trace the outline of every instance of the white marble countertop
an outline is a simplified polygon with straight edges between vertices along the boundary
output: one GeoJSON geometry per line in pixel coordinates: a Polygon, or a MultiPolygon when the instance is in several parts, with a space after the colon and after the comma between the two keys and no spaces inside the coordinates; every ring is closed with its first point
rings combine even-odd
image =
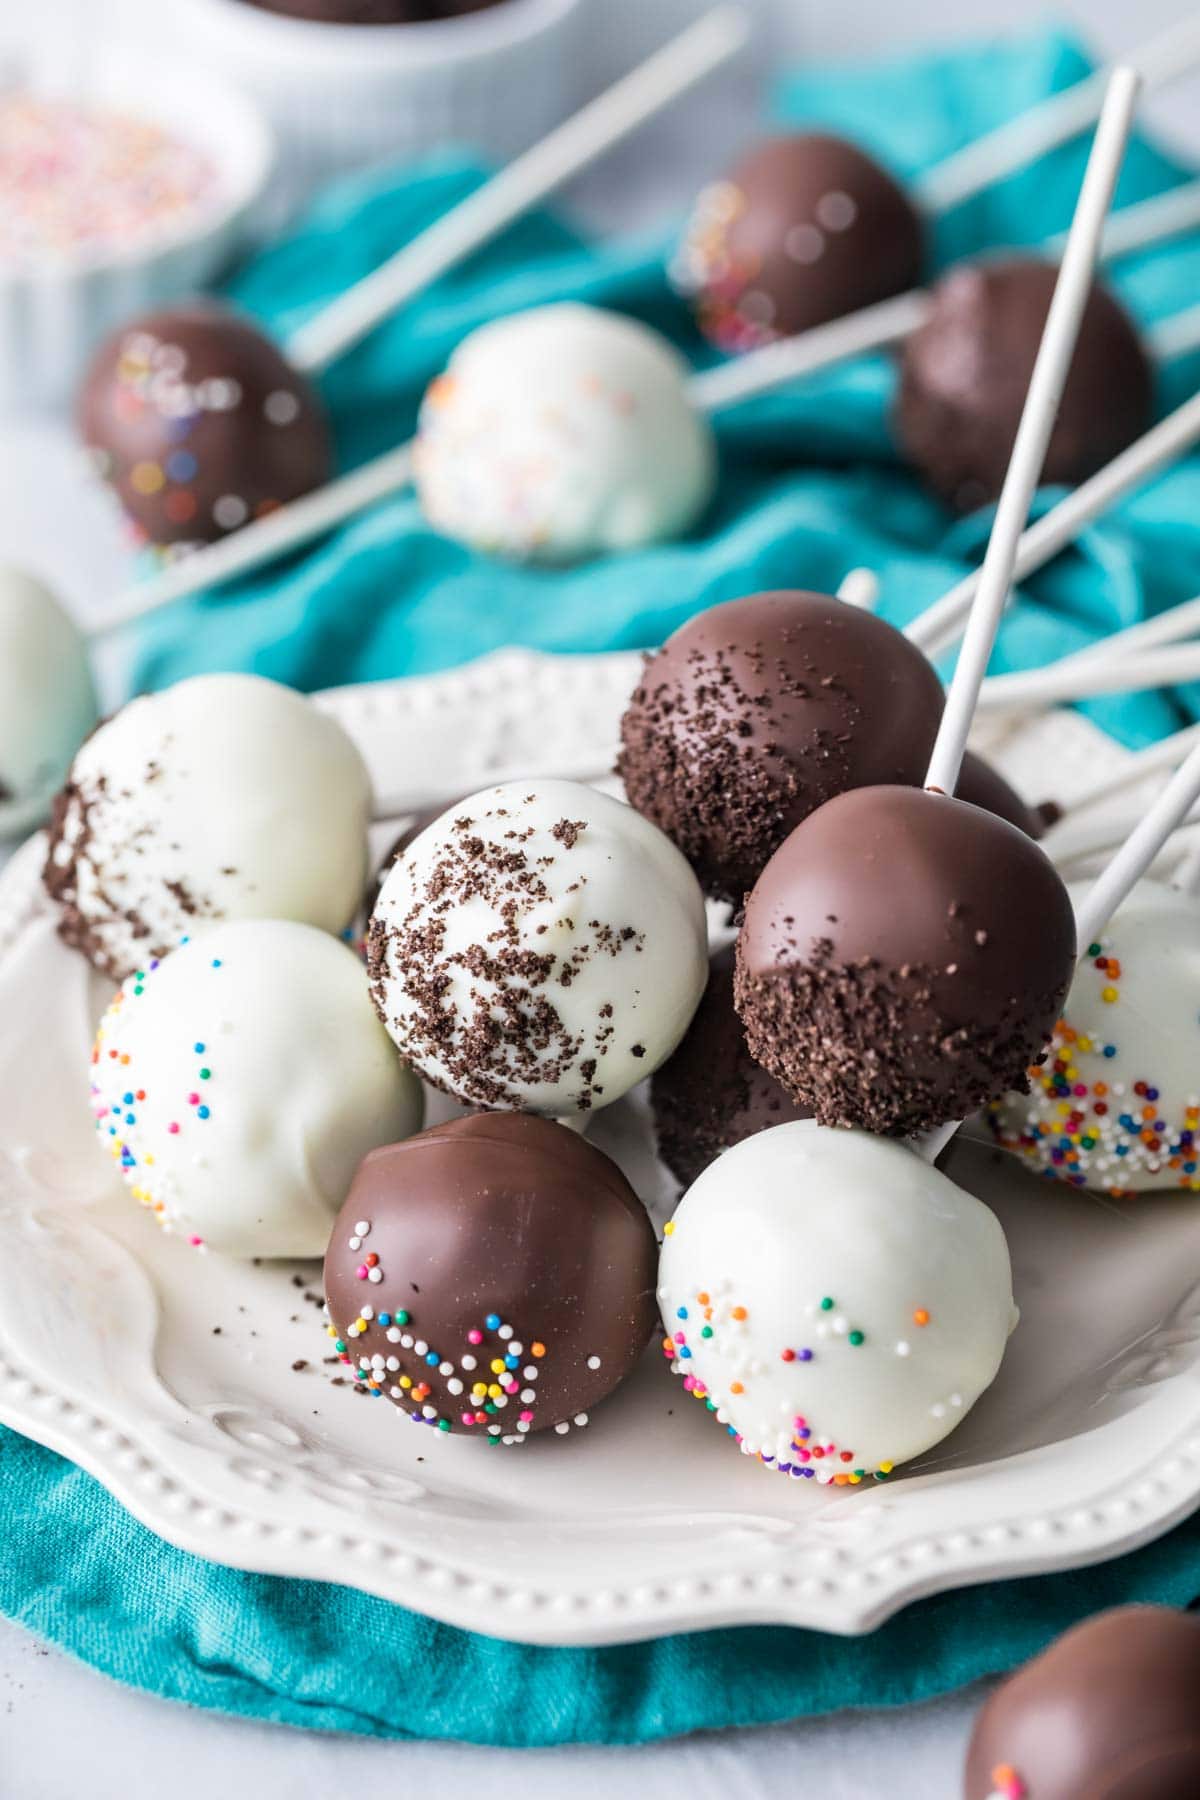
{"type": "MultiPolygon", "coordinates": [[[[951,1800],[958,1793],[963,1753],[979,1690],[902,1712],[858,1714],[629,1750],[588,1747],[536,1752],[500,1752],[463,1746],[377,1742],[269,1727],[187,1709],[121,1688],[0,1619],[0,1800],[65,1800],[77,1794],[158,1800],[167,1783],[175,1800],[198,1800],[235,1775],[238,1791],[259,1800],[378,1791],[378,1782],[422,1800],[483,1796],[490,1800],[556,1800],[567,1791],[584,1800],[630,1785],[642,1800],[670,1800],[683,1790],[699,1800],[744,1800],[798,1789],[801,1771],[819,1767],[822,1800],[951,1800]]],[[[744,134],[753,96],[744,80],[712,85],[584,181],[573,197],[598,228],[637,224],[683,206],[698,182],[744,134]]],[[[760,14],[777,58],[868,55],[902,45],[988,29],[1015,30],[1046,15],[1042,0],[924,0],[909,9],[879,0],[828,8],[816,0],[747,0],[760,14]]],[[[32,435],[29,466],[0,490],[0,555],[27,558],[60,582],[82,613],[102,578],[65,521],[55,520],[37,480],[36,446],[53,444],[53,429],[32,435]]],[[[605,9],[607,75],[701,8],[698,0],[594,0],[605,9]]],[[[1145,0],[1135,9],[1115,0],[1068,0],[1057,9],[1103,47],[1117,51],[1186,13],[1189,0],[1145,0]]],[[[1200,155],[1200,89],[1194,79],[1151,103],[1155,124],[1200,155]]],[[[105,0],[114,16],[133,8],[156,12],[161,0],[105,0]]],[[[44,0],[37,12],[43,30],[47,13],[79,0],[44,0]]],[[[16,23],[5,7],[0,48],[16,23]]]]}

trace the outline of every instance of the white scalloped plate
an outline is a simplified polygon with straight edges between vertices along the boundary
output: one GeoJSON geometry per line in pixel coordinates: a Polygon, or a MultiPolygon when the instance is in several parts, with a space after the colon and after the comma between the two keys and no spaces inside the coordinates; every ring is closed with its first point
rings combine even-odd
{"type": "MultiPolygon", "coordinates": [[[[956,1149],[951,1172],[999,1211],[1010,1237],[1023,1320],[997,1384],[939,1451],[885,1487],[839,1491],[786,1482],[739,1455],[710,1418],[686,1399],[656,1352],[586,1431],[495,1456],[472,1442],[411,1432],[393,1409],[336,1386],[319,1317],[318,1267],[246,1266],[199,1254],[153,1228],[96,1152],[87,1100],[86,1053],[105,992],[57,941],[37,890],[38,847],[31,843],[0,879],[0,1419],[89,1469],[144,1523],[178,1546],[241,1568],[348,1583],[464,1627],[534,1643],[591,1644],[735,1623],[784,1622],[845,1633],[868,1631],[915,1597],[970,1582],[1079,1565],[1129,1551],[1183,1518],[1200,1497],[1200,1208],[1161,1198],[1121,1208],[1049,1189],[979,1144],[956,1149]]],[[[562,660],[508,652],[449,675],[324,696],[363,745],[381,789],[423,799],[451,798],[501,771],[604,770],[637,662],[630,656],[562,660]]],[[[1003,763],[1030,787],[1050,768],[1062,798],[1123,754],[1075,716],[1055,715],[1001,745],[1003,763]]],[[[635,1097],[597,1118],[595,1138],[617,1154],[660,1220],[672,1191],[653,1159],[644,1101],[635,1097]]]]}

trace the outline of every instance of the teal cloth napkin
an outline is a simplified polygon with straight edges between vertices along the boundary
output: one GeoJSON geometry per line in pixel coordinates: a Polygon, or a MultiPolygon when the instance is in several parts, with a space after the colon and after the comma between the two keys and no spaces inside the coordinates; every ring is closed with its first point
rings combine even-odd
{"type": "MultiPolygon", "coordinates": [[[[882,578],[882,612],[898,623],[912,618],[981,557],[989,515],[954,521],[899,462],[887,426],[894,376],[890,360],[876,355],[720,417],[722,479],[718,501],[687,540],[556,572],[509,566],[446,541],[427,527],[411,494],[388,501],[291,563],[148,619],[131,638],[131,684],[154,687],[206,668],[251,667],[305,689],[434,670],[513,642],[567,653],[653,645],[697,609],[756,588],[786,585],[832,590],[852,565],[869,564],[882,578]]],[[[468,330],[497,314],[573,295],[635,313],[669,334],[697,367],[713,359],[662,274],[670,235],[600,246],[585,242],[553,216],[535,215],[460,268],[329,371],[323,383],[345,467],[396,444],[411,433],[421,392],[468,330]]],[[[872,68],[810,71],[784,82],[777,99],[781,116],[849,131],[903,175],[913,172],[1087,71],[1085,55],[1062,35],[1045,34],[872,68]]],[[[1191,459],[1108,515],[1028,586],[1004,627],[993,665],[997,671],[1035,665],[1200,592],[1200,462],[1191,459]]],[[[477,169],[446,157],[420,168],[340,184],[288,241],[265,252],[231,284],[231,294],[283,335],[479,182],[477,169]]],[[[1037,242],[1069,224],[1088,146],[1072,144],[950,214],[934,232],[937,267],[989,244],[1037,242]]],[[[1118,263],[1109,276],[1138,321],[1147,324],[1191,305],[1200,289],[1200,235],[1118,263]]],[[[1142,745],[1200,710],[1200,687],[1193,691],[1104,699],[1087,710],[1129,744],[1142,745]]],[[[1180,181],[1184,172],[1142,139],[1131,146],[1117,198],[1125,204],[1180,181]]],[[[1175,406],[1200,384],[1200,356],[1188,356],[1160,372],[1159,410],[1175,406]]]]}
{"type": "MultiPolygon", "coordinates": [[[[119,1679],[194,1704],[317,1728],[525,1745],[575,1741],[638,1742],[696,1729],[923,1699],[1022,1660],[1087,1611],[1132,1598],[1184,1604],[1200,1594],[1200,1520],[1130,1556],[1089,1571],[994,1585],[924,1601],[861,1641],[776,1629],[717,1632],[601,1651],[530,1650],[455,1631],[346,1589],[247,1575],[185,1556],[143,1529],[86,1474],[12,1433],[0,1432],[0,1609],[119,1679]]],[[[723,479],[719,503],[688,541],[557,574],[501,566],[442,541],[424,526],[410,498],[391,500],[291,565],[147,620],[131,639],[130,685],[155,686],[204,669],[250,667],[305,688],[432,670],[512,641],[567,652],[653,644],[697,608],[763,585],[834,587],[849,567],[868,563],[882,576],[884,612],[907,620],[980,557],[987,517],[952,522],[897,463],[885,423],[892,376],[885,360],[871,357],[788,394],[746,406],[721,424],[723,479]]],[[[399,442],[411,429],[421,388],[468,329],[497,313],[570,295],[634,311],[671,334],[698,364],[707,356],[661,275],[667,238],[598,247],[540,215],[447,279],[332,371],[325,385],[346,465],[399,442]]],[[[1057,34],[868,69],[807,71],[782,86],[780,116],[849,130],[902,173],[915,171],[1086,70],[1083,54],[1057,34]]],[[[1200,591],[1200,463],[1191,460],[1124,505],[1033,583],[1006,623],[996,667],[1032,665],[1200,591]]],[[[289,241],[266,252],[232,284],[235,296],[284,332],[477,183],[478,171],[448,158],[416,170],[362,179],[333,191],[289,241]]],[[[936,233],[939,262],[991,241],[1030,241],[1068,223],[1085,151],[1075,145],[956,212],[936,233]]],[[[1168,316],[1200,292],[1200,238],[1122,264],[1115,281],[1139,320],[1168,316]]],[[[1200,690],[1097,703],[1095,715],[1132,744],[1150,740],[1200,710],[1200,690]]],[[[1183,173],[1146,143],[1136,143],[1122,181],[1123,200],[1163,190],[1183,173]]],[[[1161,405],[1175,405],[1200,377],[1198,359],[1163,374],[1161,405]]]]}

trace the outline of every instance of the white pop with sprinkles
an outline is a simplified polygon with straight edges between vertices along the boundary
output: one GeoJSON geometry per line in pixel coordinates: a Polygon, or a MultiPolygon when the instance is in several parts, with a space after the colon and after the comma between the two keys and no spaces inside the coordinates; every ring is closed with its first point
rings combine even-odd
{"type": "MultiPolygon", "coordinates": [[[[1030,1069],[1031,1093],[1010,1095],[990,1108],[989,1121],[996,1140],[1039,1173],[1057,1181],[1118,1196],[1148,1190],[1200,1192],[1200,920],[1196,897],[1151,881],[1142,882],[1082,958],[1044,1064],[1030,1069]]],[[[1071,895],[1078,905],[1083,889],[1071,895]]]]}
{"type": "Polygon", "coordinates": [[[314,928],[286,921],[247,921],[204,929],[127,979],[102,1019],[92,1057],[92,1099],[98,1136],[133,1192],[162,1224],[198,1246],[240,1257],[303,1257],[321,1255],[358,1164],[369,1150],[419,1130],[423,1107],[420,1085],[394,1052],[371,1007],[361,962],[344,944],[314,928]]]}
{"type": "Polygon", "coordinates": [[[689,1190],[664,1234],[659,1291],[666,1354],[691,1394],[704,1401],[747,1454],[788,1476],[841,1486],[883,1477],[941,1440],[993,1382],[1016,1318],[1007,1245],[994,1214],[899,1142],[800,1120],[766,1130],[725,1152],[689,1190]]]}

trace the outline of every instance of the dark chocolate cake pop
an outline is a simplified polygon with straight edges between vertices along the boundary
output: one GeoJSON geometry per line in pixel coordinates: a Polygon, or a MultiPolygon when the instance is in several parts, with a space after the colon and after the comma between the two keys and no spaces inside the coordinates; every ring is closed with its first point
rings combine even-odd
{"type": "Polygon", "coordinates": [[[659,1157],[684,1188],[689,1187],[723,1151],[764,1129],[812,1115],[795,1104],[780,1084],[751,1058],[733,996],[734,950],[732,944],[713,958],[705,995],[679,1048],[651,1079],[651,1099],[659,1157]]]}
{"type": "MultiPolygon", "coordinates": [[[[894,425],[900,446],[931,487],[953,507],[966,512],[998,496],[1005,476],[1058,273],[1056,267],[1033,258],[1012,258],[956,267],[934,287],[928,320],[904,343],[894,425]]],[[[1145,431],[1152,417],[1153,375],[1130,318],[1107,290],[1095,285],[1087,303],[1071,367],[1044,465],[1042,482],[1074,484],[1098,470],[1145,431]]]]}
{"type": "Polygon", "coordinates": [[[941,684],[926,657],[899,632],[872,614],[825,595],[800,590],[752,595],[711,608],[685,624],[649,661],[624,717],[619,768],[630,802],[675,840],[709,893],[739,904],[781,842],[813,809],[847,789],[887,782],[910,784],[922,781],[944,705],[941,684]]]}
{"type": "Polygon", "coordinates": [[[672,270],[678,286],[692,298],[702,330],[723,349],[740,350],[807,330],[914,287],[920,283],[924,252],[923,222],[895,179],[850,141],[820,132],[769,138],[744,157],[726,178],[709,185],[699,195],[672,270]]]}
{"type": "Polygon", "coordinates": [[[978,754],[968,750],[964,754],[956,791],[957,797],[1004,819],[1035,840],[1040,839],[1048,827],[1059,815],[1058,808],[1049,802],[1037,807],[1028,804],[995,767],[978,754]]]}
{"type": "Polygon", "coordinates": [[[337,1347],[365,1385],[388,1395],[413,1420],[511,1445],[533,1432],[587,1425],[589,1412],[632,1372],[655,1328],[657,1246],[647,1214],[618,1167],[602,1152],[565,1126],[526,1114],[496,1113],[456,1119],[365,1157],[334,1229],[325,1263],[325,1292],[337,1347]]]}
{"type": "Polygon", "coordinates": [[[968,1752],[964,1800],[1193,1800],[1200,1792],[1200,1616],[1153,1606],[1130,1606],[1098,1615],[1072,1630],[1004,1683],[981,1709],[968,1752]]]}
{"type": "Polygon", "coordinates": [[[410,24],[458,16],[500,5],[504,0],[243,0],[259,9],[310,21],[335,24],[376,25],[410,24]]]}
{"type": "Polygon", "coordinates": [[[79,403],[80,432],[99,469],[142,534],[156,545],[213,541],[261,515],[322,485],[332,472],[330,440],[322,405],[313,387],[254,324],[214,301],[199,300],[140,316],[102,344],[90,367],[79,403]]]}
{"type": "Polygon", "coordinates": [[[843,794],[811,815],[776,852],[749,898],[738,946],[734,994],[752,1055],[825,1125],[853,1125],[889,1135],[911,1135],[964,1116],[1009,1089],[1028,1091],[1028,1068],[1045,1050],[1074,969],[1074,919],[1066,888],[1044,853],[1025,834],[977,806],[915,788],[874,787],[843,794]]]}

